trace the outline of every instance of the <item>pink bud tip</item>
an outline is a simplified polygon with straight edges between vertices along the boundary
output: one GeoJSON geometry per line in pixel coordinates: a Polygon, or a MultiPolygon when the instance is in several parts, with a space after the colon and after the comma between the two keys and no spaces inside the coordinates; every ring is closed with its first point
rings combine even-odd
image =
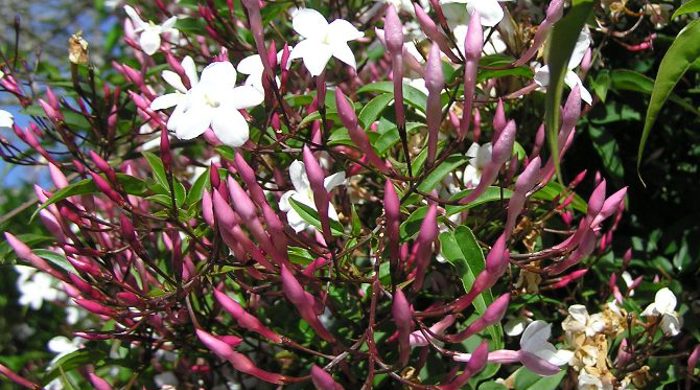
{"type": "Polygon", "coordinates": [[[335,382],[331,375],[321,368],[315,365],[313,365],[311,369],[311,378],[314,385],[318,390],[340,390],[344,388],[341,385],[335,382]]]}

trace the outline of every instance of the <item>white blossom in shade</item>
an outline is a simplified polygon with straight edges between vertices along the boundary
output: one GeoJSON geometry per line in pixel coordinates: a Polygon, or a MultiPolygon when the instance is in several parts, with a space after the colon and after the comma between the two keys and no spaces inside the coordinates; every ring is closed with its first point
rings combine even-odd
{"type": "Polygon", "coordinates": [[[323,15],[312,9],[305,8],[296,10],[293,14],[292,24],[295,31],[304,38],[294,48],[290,54],[290,60],[301,58],[312,76],[317,76],[321,74],[329,60],[334,57],[356,70],[356,63],[354,55],[347,42],[362,38],[364,34],[356,29],[350,22],[339,18],[329,24],[323,15]]]}
{"type": "Polygon", "coordinates": [[[14,269],[19,275],[15,284],[20,295],[18,302],[21,305],[30,307],[34,310],[39,310],[45,301],[53,302],[64,297],[63,292],[57,289],[54,285],[55,283],[53,278],[45,273],[39,272],[35,269],[27,266],[17,265],[14,269]]]}
{"type": "Polygon", "coordinates": [[[577,389],[582,390],[602,390],[606,389],[600,377],[590,374],[584,370],[579,373],[578,378],[577,389]]]}
{"type": "Polygon", "coordinates": [[[490,162],[492,158],[492,147],[491,143],[486,143],[480,146],[476,143],[473,143],[468,150],[466,154],[470,158],[469,162],[464,171],[463,178],[466,188],[475,188],[480,182],[483,170],[490,162]]]}
{"type": "Polygon", "coordinates": [[[605,321],[601,313],[597,313],[591,316],[584,305],[576,304],[571,306],[567,309],[569,314],[562,323],[562,327],[565,332],[574,334],[579,333],[585,333],[586,337],[591,337],[598,333],[602,332],[605,328],[605,321]]]}
{"type": "Polygon", "coordinates": [[[501,2],[512,1],[510,0],[441,0],[440,4],[448,4],[453,3],[466,4],[466,9],[470,15],[477,11],[479,13],[482,26],[492,27],[498,24],[504,18],[504,11],[499,3],[501,2]]]}
{"type": "MultiPolygon", "coordinates": [[[[279,206],[281,211],[286,212],[289,225],[297,232],[313,227],[304,220],[302,218],[291,205],[289,201],[290,198],[306,206],[316,210],[313,194],[303,162],[296,160],[290,165],[289,172],[294,189],[286,192],[280,197],[279,206]]],[[[339,172],[325,178],[324,183],[325,190],[329,192],[336,187],[345,184],[345,172],[339,172]]],[[[339,219],[336,211],[332,204],[329,204],[328,213],[329,218],[336,221],[339,219]]]]}
{"type": "Polygon", "coordinates": [[[238,147],[244,144],[249,138],[249,127],[243,115],[237,110],[253,107],[260,104],[263,100],[263,96],[253,87],[249,85],[235,87],[237,74],[233,65],[229,62],[214,62],[203,70],[199,81],[194,63],[190,57],[186,57],[182,64],[191,87],[188,91],[177,74],[169,70],[163,71],[162,76],[176,91],[162,95],[153,100],[150,106],[154,111],[176,106],[167,123],[168,130],[173,131],[178,139],[192,139],[202,134],[210,127],[221,142],[229,146],[238,147]]]}
{"type": "Polygon", "coordinates": [[[134,32],[140,33],[139,42],[142,50],[148,55],[152,55],[160,48],[161,42],[161,34],[177,34],[178,32],[174,27],[174,26],[178,18],[174,16],[168,19],[160,25],[156,24],[151,21],[146,22],[141,19],[133,7],[125,4],[124,9],[131,20],[135,28],[134,32]]]}
{"type": "Polygon", "coordinates": [[[573,356],[573,352],[569,350],[563,349],[559,350],[552,344],[548,340],[551,335],[551,325],[544,321],[536,320],[529,324],[524,330],[520,340],[521,350],[531,354],[555,366],[567,365],[573,356]]]}
{"type": "Polygon", "coordinates": [[[622,278],[628,290],[628,296],[633,297],[635,292],[633,288],[631,289],[629,288],[633,285],[634,281],[631,275],[628,271],[624,271],[621,275],[622,278]]]}
{"type": "Polygon", "coordinates": [[[664,287],[655,293],[655,301],[647,306],[644,311],[639,315],[644,316],[661,316],[661,323],[660,325],[664,333],[669,336],[677,336],[680,332],[680,327],[682,326],[681,319],[677,312],[675,310],[677,303],[677,298],[670,289],[664,287]]]}
{"type": "MultiPolygon", "coordinates": [[[[588,90],[583,86],[583,82],[573,70],[579,66],[585,54],[592,42],[589,29],[585,26],[578,38],[568,64],[567,71],[565,75],[564,82],[568,87],[572,89],[577,85],[580,87],[581,99],[590,105],[592,102],[592,96],[588,90]]],[[[535,68],[534,82],[538,85],[539,89],[544,91],[549,86],[550,76],[550,71],[548,65],[535,68]]]]}
{"type": "Polygon", "coordinates": [[[533,320],[527,317],[519,316],[514,318],[509,319],[504,325],[504,332],[509,336],[514,337],[522,334],[527,325],[533,321],[533,320]]]}

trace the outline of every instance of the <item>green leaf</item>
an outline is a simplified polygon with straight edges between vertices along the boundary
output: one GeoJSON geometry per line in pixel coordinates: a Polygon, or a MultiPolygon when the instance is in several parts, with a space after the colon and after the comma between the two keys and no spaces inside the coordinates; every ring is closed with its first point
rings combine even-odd
{"type": "Polygon", "coordinates": [[[367,129],[372,123],[376,121],[379,116],[383,111],[389,104],[393,99],[393,93],[391,94],[385,93],[387,94],[382,94],[375,97],[366,104],[361,110],[358,117],[360,124],[362,128],[367,129]]]}
{"type": "MultiPolygon", "coordinates": [[[[99,193],[91,177],[69,185],[57,191],[43,204],[35,211],[30,220],[34,218],[39,211],[53,204],[72,196],[99,193]]],[[[127,194],[141,196],[145,195],[148,192],[146,183],[142,180],[125,174],[117,173],[117,180],[127,194]]]]}
{"type": "MultiPolygon", "coordinates": [[[[550,182],[544,187],[533,194],[531,198],[538,199],[547,201],[551,201],[559,196],[561,201],[564,199],[560,196],[564,193],[564,187],[560,183],[556,182],[550,182]]],[[[575,210],[585,214],[587,211],[587,202],[581,198],[578,194],[575,194],[571,204],[571,207],[575,210]]]]}
{"type": "Polygon", "coordinates": [[[676,17],[684,14],[696,12],[700,12],[700,0],[690,0],[679,7],[673,14],[671,18],[671,19],[675,19],[676,17]]]}
{"type": "Polygon", "coordinates": [[[162,160],[158,156],[151,152],[144,151],[142,153],[152,170],[156,181],[160,184],[165,188],[169,188],[167,176],[162,160]]]}
{"type": "Polygon", "coordinates": [[[546,376],[544,377],[536,374],[524,367],[522,367],[516,371],[514,390],[553,390],[557,388],[567,373],[567,370],[562,370],[558,373],[551,376],[546,376]]]}
{"type": "MultiPolygon", "coordinates": [[[[620,90],[625,90],[643,93],[649,95],[653,94],[654,86],[654,81],[653,79],[633,70],[623,69],[618,69],[611,72],[611,85],[613,89],[620,90]]],[[[691,104],[674,94],[671,94],[668,99],[679,106],[696,115],[700,115],[700,112],[691,104]]]]}
{"type": "Polygon", "coordinates": [[[658,70],[653,90],[647,112],[637,155],[637,170],[641,181],[640,169],[645,146],[651,130],[661,109],[665,102],[671,94],[675,86],[691,65],[696,59],[700,57],[700,18],[687,25],[678,35],[662,60],[658,70]]]}
{"type": "Polygon", "coordinates": [[[195,181],[187,195],[185,204],[192,205],[201,201],[203,194],[205,188],[209,185],[210,177],[210,168],[206,168],[206,169],[195,181]]]}
{"type": "Polygon", "coordinates": [[[593,145],[601,159],[606,172],[613,178],[619,180],[623,179],[624,175],[624,169],[620,155],[619,145],[614,137],[610,133],[609,128],[605,127],[588,126],[588,132],[591,138],[593,145]]]}
{"type": "MultiPolygon", "coordinates": [[[[447,261],[455,267],[461,279],[465,292],[470,291],[476,277],[485,267],[485,260],[483,252],[476,239],[473,233],[467,226],[461,225],[456,228],[454,232],[442,232],[439,237],[441,252],[447,261]]],[[[490,289],[480,294],[474,301],[473,305],[478,315],[480,315],[484,313],[488,305],[493,302],[493,296],[490,289]]],[[[500,324],[486,328],[493,343],[492,347],[499,348],[502,346],[502,328],[500,324]]]]}
{"type": "MultiPolygon", "coordinates": [[[[447,216],[452,215],[463,211],[486,203],[500,201],[502,200],[507,201],[512,195],[512,190],[495,186],[490,186],[476,199],[468,204],[464,205],[447,205],[446,208],[447,216]]],[[[450,201],[455,201],[463,198],[469,195],[474,190],[468,189],[457,193],[450,197],[450,201]]]]}
{"type": "Polygon", "coordinates": [[[511,76],[524,78],[528,80],[533,78],[534,74],[529,66],[521,66],[513,68],[512,64],[515,60],[513,57],[501,54],[495,54],[482,57],[479,64],[479,70],[477,78],[478,83],[489,79],[507,77],[511,76]]]}
{"type": "MultiPolygon", "coordinates": [[[[404,101],[409,105],[424,113],[426,109],[427,101],[427,95],[414,87],[404,83],[403,86],[404,101]]],[[[393,94],[394,92],[393,82],[389,81],[383,81],[365,85],[358,90],[357,93],[363,93],[372,92],[386,94],[393,94]]]]}
{"type": "Polygon", "coordinates": [[[573,3],[571,9],[563,19],[556,23],[551,34],[548,49],[548,64],[550,72],[550,78],[545,99],[545,121],[548,141],[550,152],[554,161],[558,180],[561,180],[558,144],[558,134],[560,118],[560,106],[562,99],[564,83],[564,77],[568,69],[568,63],[580,33],[593,8],[593,0],[582,0],[573,3]]]}
{"type": "Polygon", "coordinates": [[[42,378],[44,385],[56,378],[64,373],[66,373],[89,364],[96,364],[101,361],[106,357],[104,352],[96,350],[91,350],[87,348],[82,348],[65,355],[56,361],[52,369],[45,374],[42,378]]]}
{"type": "Polygon", "coordinates": [[[465,164],[466,164],[469,158],[461,154],[455,154],[448,157],[428,175],[418,187],[419,190],[423,192],[430,192],[451,172],[465,164]]]}
{"type": "MultiPolygon", "coordinates": [[[[293,209],[298,213],[303,220],[311,225],[320,231],[322,228],[318,212],[312,208],[297,201],[292,198],[289,198],[290,204],[293,209]]],[[[343,227],[339,222],[332,219],[330,219],[330,226],[332,235],[336,236],[340,236],[344,234],[343,227]]]]}

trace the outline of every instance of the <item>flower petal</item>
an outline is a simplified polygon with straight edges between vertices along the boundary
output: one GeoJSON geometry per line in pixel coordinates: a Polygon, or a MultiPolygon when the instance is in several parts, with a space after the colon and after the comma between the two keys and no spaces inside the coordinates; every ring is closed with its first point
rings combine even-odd
{"type": "Polygon", "coordinates": [[[142,30],[148,25],[141,19],[137,13],[134,8],[129,5],[124,5],[124,10],[131,20],[137,30],[138,29],[142,30]]]}
{"type": "Polygon", "coordinates": [[[182,60],[181,64],[190,83],[191,87],[192,87],[198,83],[198,76],[196,66],[192,58],[188,55],[182,60]]]}
{"type": "Polygon", "coordinates": [[[481,22],[482,26],[492,27],[499,23],[504,18],[504,12],[497,0],[472,0],[467,3],[467,9],[470,15],[477,11],[481,18],[481,22]]]}
{"type": "Polygon", "coordinates": [[[561,371],[559,367],[548,362],[536,356],[525,351],[520,351],[521,355],[521,361],[525,367],[527,367],[531,371],[539,375],[544,376],[548,376],[556,374],[561,371]]]}
{"type": "Polygon", "coordinates": [[[675,296],[669,288],[665,287],[657,291],[655,295],[655,304],[658,311],[663,314],[668,313],[673,313],[677,304],[677,300],[675,296]]]}
{"type": "Polygon", "coordinates": [[[237,76],[236,71],[230,61],[224,61],[222,62],[215,62],[210,64],[203,70],[201,75],[200,84],[206,84],[207,89],[213,88],[217,90],[222,90],[234,88],[237,76]]]}
{"type": "Polygon", "coordinates": [[[213,114],[211,127],[218,139],[225,144],[234,147],[239,147],[249,140],[249,127],[244,117],[230,104],[225,104],[213,110],[213,114]]]}
{"type": "Polygon", "coordinates": [[[360,31],[356,28],[349,22],[345,20],[341,19],[335,19],[328,27],[327,34],[327,38],[329,42],[338,43],[342,42],[346,42],[356,40],[363,37],[364,33],[360,31]]]}
{"type": "Polygon", "coordinates": [[[529,324],[522,334],[520,342],[522,349],[529,352],[534,353],[542,348],[545,344],[549,344],[547,341],[551,334],[551,325],[544,321],[536,320],[529,324]]]}
{"type": "Polygon", "coordinates": [[[159,29],[152,28],[149,26],[141,33],[139,41],[141,48],[145,53],[149,55],[153,55],[160,47],[161,42],[159,29]]]}
{"type": "Polygon", "coordinates": [[[568,309],[569,314],[573,317],[576,321],[585,325],[588,321],[589,315],[585,306],[583,305],[577,304],[575,305],[571,305],[568,309]]]}
{"type": "Polygon", "coordinates": [[[581,97],[582,100],[588,104],[592,104],[592,97],[589,91],[584,87],[582,82],[578,75],[570,70],[566,72],[564,83],[572,89],[577,85],[579,86],[581,97]]]}
{"type": "Polygon", "coordinates": [[[252,75],[258,73],[262,73],[264,70],[263,64],[261,58],[259,54],[255,54],[247,57],[241,60],[238,64],[237,68],[238,72],[249,75],[252,75]]]}
{"type": "Polygon", "coordinates": [[[346,64],[350,66],[354,69],[356,69],[356,62],[354,54],[347,44],[343,43],[338,43],[332,46],[333,56],[346,64]]]}
{"type": "Polygon", "coordinates": [[[171,93],[165,94],[154,99],[150,104],[150,108],[155,111],[169,108],[177,105],[181,102],[184,95],[176,92],[177,93],[171,93]]]}
{"type": "MultiPolygon", "coordinates": [[[[314,52],[306,52],[303,57],[304,64],[312,76],[317,76],[321,74],[324,70],[333,53],[333,51],[329,45],[323,44],[314,44],[314,52]]],[[[297,47],[301,45],[304,42],[301,42],[297,47]]]]}
{"type": "Polygon", "coordinates": [[[176,16],[172,16],[174,17],[171,17],[161,24],[161,28],[164,32],[168,30],[173,29],[175,24],[176,24],[178,18],[176,16]]]}
{"type": "Polygon", "coordinates": [[[264,101],[264,93],[260,90],[251,85],[245,85],[234,88],[231,95],[231,103],[235,108],[240,109],[248,108],[256,106],[260,104],[264,101]]]}
{"type": "Polygon", "coordinates": [[[325,34],[328,27],[328,23],[324,16],[314,9],[304,8],[296,11],[293,17],[292,24],[293,22],[293,29],[304,38],[308,38],[321,37],[325,34]]]}
{"type": "Polygon", "coordinates": [[[661,321],[661,327],[664,333],[668,336],[675,336],[679,334],[681,326],[681,322],[679,318],[675,313],[671,314],[664,314],[661,321]]]}
{"type": "Polygon", "coordinates": [[[548,87],[549,82],[550,78],[550,72],[548,66],[548,64],[537,69],[534,76],[534,80],[536,84],[540,87],[544,88],[548,87]]]}
{"type": "Polygon", "coordinates": [[[345,172],[339,172],[329,176],[324,179],[324,186],[326,191],[330,192],[334,188],[343,184],[344,186],[346,177],[345,172]]]}
{"type": "Polygon", "coordinates": [[[164,70],[161,74],[162,77],[167,83],[180,92],[185,93],[187,92],[187,88],[184,85],[179,75],[172,71],[168,70],[164,70]]]}
{"type": "Polygon", "coordinates": [[[13,119],[13,115],[9,112],[4,110],[0,110],[0,127],[5,127],[9,128],[13,126],[14,121],[13,119]]]}
{"type": "Polygon", "coordinates": [[[568,64],[568,69],[573,69],[577,67],[581,62],[586,52],[590,46],[591,42],[591,35],[589,29],[585,26],[580,33],[578,37],[573,51],[568,64]]]}
{"type": "Polygon", "coordinates": [[[289,173],[292,184],[296,191],[304,193],[308,192],[310,187],[307,174],[306,173],[304,163],[298,160],[294,160],[291,164],[289,168],[289,173]]]}
{"type": "Polygon", "coordinates": [[[194,104],[190,101],[184,101],[179,104],[171,115],[167,123],[167,128],[175,133],[177,138],[187,140],[195,138],[204,133],[211,123],[211,112],[209,108],[206,104],[194,104]]]}

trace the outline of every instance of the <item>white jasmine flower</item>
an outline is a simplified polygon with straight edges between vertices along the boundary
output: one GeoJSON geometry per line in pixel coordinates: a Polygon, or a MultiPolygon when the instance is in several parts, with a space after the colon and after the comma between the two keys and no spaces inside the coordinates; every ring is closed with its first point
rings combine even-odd
{"type": "Polygon", "coordinates": [[[601,390],[605,389],[604,385],[601,379],[598,377],[590,374],[583,369],[578,376],[578,381],[577,388],[580,390],[601,390]]]}
{"type": "Polygon", "coordinates": [[[605,322],[601,313],[597,313],[591,316],[589,315],[585,306],[583,305],[578,304],[572,305],[568,308],[569,315],[562,323],[562,327],[565,332],[572,333],[585,333],[587,337],[591,337],[603,331],[605,327],[605,322]]]}
{"type": "Polygon", "coordinates": [[[292,23],[294,30],[304,38],[301,42],[296,45],[290,54],[290,61],[295,59],[302,58],[305,65],[313,77],[321,74],[330,58],[334,57],[355,69],[356,63],[354,55],[347,42],[362,38],[364,34],[356,29],[351,23],[342,19],[335,20],[329,24],[323,16],[316,10],[306,8],[294,11],[292,23]]]}
{"type": "Polygon", "coordinates": [[[656,292],[655,301],[649,305],[647,307],[640,315],[643,316],[661,316],[661,327],[664,333],[669,336],[675,336],[680,333],[681,319],[675,309],[677,303],[677,299],[671,290],[665,287],[656,292]]]}
{"type": "MultiPolygon", "coordinates": [[[[245,85],[251,86],[264,95],[264,90],[262,81],[264,70],[263,63],[259,54],[255,54],[242,59],[237,66],[237,71],[248,76],[243,84],[245,85]]],[[[277,54],[277,62],[281,61],[283,51],[279,51],[277,54]]],[[[280,80],[276,76],[276,80],[278,87],[280,84],[280,80]]]]}
{"type": "Polygon", "coordinates": [[[521,351],[527,352],[555,366],[567,365],[573,356],[573,351],[563,349],[559,350],[552,344],[548,340],[551,335],[551,325],[544,321],[538,320],[529,324],[524,330],[520,340],[521,351]]]}
{"type": "Polygon", "coordinates": [[[628,294],[630,297],[634,296],[634,289],[630,289],[630,286],[632,286],[634,282],[634,281],[631,275],[628,271],[624,271],[621,276],[628,290],[628,294]]]}
{"type": "Polygon", "coordinates": [[[0,110],[0,128],[10,128],[13,126],[14,122],[13,115],[9,112],[4,110],[0,110]]]}
{"type": "MultiPolygon", "coordinates": [[[[590,32],[587,27],[584,27],[579,36],[573,52],[568,64],[568,69],[565,75],[564,81],[567,86],[572,89],[577,85],[580,87],[581,99],[590,105],[592,102],[592,97],[589,91],[583,86],[583,82],[573,70],[579,66],[586,52],[590,46],[591,42],[590,32]]],[[[534,79],[535,83],[540,87],[540,90],[546,90],[549,84],[550,76],[550,71],[548,65],[536,68],[534,79]]]]}
{"type": "Polygon", "coordinates": [[[146,22],[141,19],[133,7],[125,4],[124,9],[134,25],[136,33],[141,33],[139,40],[140,47],[147,55],[152,55],[160,48],[161,42],[161,34],[170,33],[178,33],[174,26],[178,18],[174,16],[168,19],[161,25],[156,24],[151,21],[146,22]]]}
{"type": "Polygon", "coordinates": [[[479,13],[481,19],[481,23],[483,26],[492,27],[498,24],[504,18],[504,11],[499,3],[512,0],[441,0],[441,4],[455,3],[466,4],[466,9],[471,16],[475,11],[479,13]]]}
{"type": "Polygon", "coordinates": [[[27,266],[17,265],[14,270],[19,274],[16,282],[16,286],[20,296],[18,303],[21,305],[30,307],[34,310],[39,310],[45,301],[52,302],[64,297],[63,292],[54,287],[54,279],[50,276],[35,269],[27,266]]]}
{"type": "Polygon", "coordinates": [[[466,188],[474,188],[479,184],[483,170],[490,162],[492,158],[492,147],[491,143],[487,143],[480,146],[476,143],[473,143],[468,150],[466,154],[470,158],[469,162],[464,171],[463,178],[466,188]]]}
{"type": "MultiPolygon", "coordinates": [[[[294,190],[290,190],[283,194],[279,203],[280,210],[287,213],[287,220],[291,227],[297,232],[313,227],[301,218],[301,217],[292,207],[289,201],[290,198],[306,206],[316,210],[313,194],[305,169],[304,163],[296,159],[290,166],[289,171],[294,190]]],[[[324,186],[329,193],[332,189],[345,183],[345,172],[339,172],[325,178],[324,186]]],[[[330,219],[337,221],[339,219],[336,211],[332,204],[329,204],[328,214],[330,219]]]]}
{"type": "Polygon", "coordinates": [[[216,62],[209,65],[203,70],[199,81],[193,60],[188,56],[183,60],[182,65],[185,71],[191,87],[188,91],[177,74],[169,70],[163,71],[162,78],[177,91],[157,97],[151,104],[151,109],[158,110],[176,106],[167,123],[168,130],[174,131],[178,139],[192,139],[202,134],[210,127],[220,141],[227,145],[238,147],[244,144],[249,138],[249,127],[245,119],[238,110],[253,107],[261,103],[264,98],[256,89],[248,85],[235,87],[237,73],[231,62],[216,62]]]}

